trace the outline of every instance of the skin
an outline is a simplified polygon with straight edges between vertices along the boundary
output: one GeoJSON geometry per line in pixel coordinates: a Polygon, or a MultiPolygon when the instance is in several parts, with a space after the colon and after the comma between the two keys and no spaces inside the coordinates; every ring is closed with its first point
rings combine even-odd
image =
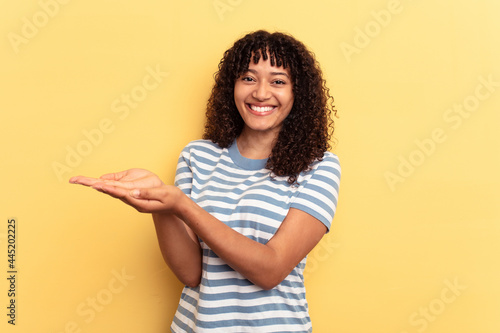
{"type": "MultiPolygon", "coordinates": [[[[152,213],[161,251],[166,263],[183,284],[194,287],[201,282],[202,253],[197,237],[201,238],[214,252],[230,266],[256,285],[264,289],[271,289],[281,282],[293,269],[314,247],[326,232],[326,227],[318,220],[305,212],[292,208],[273,237],[265,244],[258,243],[238,233],[205,211],[175,186],[165,184],[152,172],[142,169],[131,169],[122,172],[107,174],[97,178],[80,176],[71,178],[70,183],[88,186],[118,199],[144,213],[152,213]]],[[[274,141],[284,120],[293,106],[292,86],[288,71],[281,68],[270,66],[269,61],[261,61],[257,64],[250,63],[249,71],[240,77],[235,84],[235,103],[245,123],[243,131],[236,141],[241,154],[248,158],[265,158],[269,156],[274,141]],[[251,105],[261,107],[271,106],[272,110],[260,112],[251,109],[251,105]]]]}

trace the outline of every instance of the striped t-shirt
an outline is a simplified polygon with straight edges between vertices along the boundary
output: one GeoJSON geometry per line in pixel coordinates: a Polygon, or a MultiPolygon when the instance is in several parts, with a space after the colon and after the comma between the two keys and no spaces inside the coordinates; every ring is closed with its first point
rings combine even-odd
{"type": "MultiPolygon", "coordinates": [[[[322,160],[313,163],[310,171],[301,173],[298,178],[298,185],[288,185],[286,177],[271,177],[269,170],[265,168],[266,159],[258,160],[245,158],[239,153],[236,142],[224,149],[208,140],[199,140],[189,143],[183,150],[178,161],[175,184],[196,203],[228,226],[251,239],[264,244],[271,240],[291,207],[303,210],[321,221],[329,230],[336,208],[340,175],[340,168],[336,154],[326,152],[322,160]]],[[[303,274],[306,262],[305,257],[282,282],[271,290],[265,290],[255,285],[231,268],[210,249],[200,238],[203,255],[202,278],[199,287],[184,287],[171,328],[172,332],[260,332],[312,332],[305,292],[303,274]]]]}

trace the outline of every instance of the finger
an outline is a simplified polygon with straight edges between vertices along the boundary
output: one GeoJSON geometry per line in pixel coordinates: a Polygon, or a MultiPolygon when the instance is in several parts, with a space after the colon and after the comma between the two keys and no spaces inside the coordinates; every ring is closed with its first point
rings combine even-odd
{"type": "Polygon", "coordinates": [[[127,196],[129,192],[129,189],[123,188],[124,187],[115,186],[104,183],[98,183],[94,185],[91,187],[101,192],[112,196],[116,198],[123,198],[127,196]]]}
{"type": "Polygon", "coordinates": [[[104,185],[119,187],[130,189],[132,189],[136,187],[133,182],[123,181],[108,180],[98,179],[99,180],[92,185],[93,186],[95,186],[100,187],[104,185]]]}
{"type": "Polygon", "coordinates": [[[76,176],[69,179],[69,182],[73,184],[78,184],[87,186],[91,186],[98,182],[102,181],[96,178],[80,176],[76,176]]]}
{"type": "Polygon", "coordinates": [[[100,176],[100,179],[109,180],[113,180],[118,181],[127,175],[128,171],[129,170],[127,170],[123,171],[114,173],[103,174],[105,175],[100,176]]]}
{"type": "Polygon", "coordinates": [[[129,192],[129,193],[132,198],[146,200],[151,200],[158,201],[162,202],[165,196],[165,189],[161,187],[156,187],[154,188],[149,188],[135,189],[129,192]]]}
{"type": "Polygon", "coordinates": [[[97,186],[97,190],[101,192],[109,195],[120,200],[136,209],[137,211],[145,213],[150,213],[157,212],[161,211],[164,205],[160,201],[141,198],[136,198],[130,194],[133,192],[128,189],[116,187],[104,184],[101,186],[97,186]]]}

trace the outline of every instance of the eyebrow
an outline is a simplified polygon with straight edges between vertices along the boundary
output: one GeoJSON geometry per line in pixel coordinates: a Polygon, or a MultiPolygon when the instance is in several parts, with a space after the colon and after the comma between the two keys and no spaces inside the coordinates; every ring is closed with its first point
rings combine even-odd
{"type": "MultiPolygon", "coordinates": [[[[287,77],[288,79],[289,77],[289,75],[287,73],[283,72],[272,72],[269,74],[274,75],[282,75],[287,77]]],[[[247,72],[250,72],[254,74],[258,74],[258,71],[257,71],[253,69],[248,69],[247,72]]]]}

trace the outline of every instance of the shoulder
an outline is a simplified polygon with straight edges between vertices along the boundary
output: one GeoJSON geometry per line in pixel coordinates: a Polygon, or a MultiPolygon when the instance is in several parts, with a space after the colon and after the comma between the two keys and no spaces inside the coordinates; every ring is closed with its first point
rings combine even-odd
{"type": "Polygon", "coordinates": [[[311,164],[309,169],[299,175],[298,179],[299,189],[313,188],[316,190],[319,188],[327,188],[334,192],[338,192],[341,174],[341,169],[338,156],[330,152],[325,152],[322,158],[316,160],[311,164]]]}
{"type": "Polygon", "coordinates": [[[327,172],[335,174],[336,176],[340,178],[341,170],[340,163],[339,159],[337,155],[328,151],[324,153],[322,158],[314,161],[311,165],[309,172],[316,173],[316,171],[327,172]]]}
{"type": "Polygon", "coordinates": [[[339,157],[335,154],[331,152],[327,151],[328,152],[325,152],[321,160],[323,161],[327,161],[324,163],[332,163],[337,165],[340,166],[339,157]]]}
{"type": "Polygon", "coordinates": [[[200,139],[189,142],[184,148],[180,154],[178,163],[185,163],[196,169],[209,170],[216,168],[227,166],[232,164],[227,148],[223,148],[209,140],[200,139]]]}
{"type": "Polygon", "coordinates": [[[188,183],[190,184],[193,173],[198,173],[202,174],[211,169],[215,166],[223,153],[223,149],[216,144],[209,140],[200,139],[189,142],[182,150],[177,161],[176,184],[188,183]]]}
{"type": "Polygon", "coordinates": [[[322,157],[316,160],[310,165],[309,169],[301,173],[298,178],[298,188],[318,187],[324,187],[328,186],[337,191],[339,186],[341,173],[341,169],[338,156],[333,153],[326,151],[322,157]]]}
{"type": "Polygon", "coordinates": [[[200,140],[195,140],[188,143],[183,149],[181,155],[185,156],[188,155],[204,155],[219,156],[223,152],[223,148],[222,148],[216,144],[209,140],[199,139],[200,140]]]}
{"type": "Polygon", "coordinates": [[[194,140],[190,142],[185,146],[183,150],[204,150],[208,149],[215,150],[223,150],[218,145],[209,140],[201,139],[197,139],[199,140],[194,140]]]}
{"type": "Polygon", "coordinates": [[[291,207],[299,209],[311,215],[321,221],[329,230],[337,205],[340,181],[340,165],[338,156],[330,152],[325,152],[322,158],[315,160],[310,166],[309,170],[300,174],[298,178],[298,185],[296,195],[291,207]]]}

